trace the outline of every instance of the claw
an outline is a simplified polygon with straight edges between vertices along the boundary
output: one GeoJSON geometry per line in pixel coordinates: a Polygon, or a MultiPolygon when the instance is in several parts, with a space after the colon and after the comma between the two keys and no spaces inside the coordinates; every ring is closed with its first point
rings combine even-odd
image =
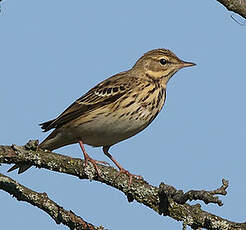
{"type": "Polygon", "coordinates": [[[128,187],[129,189],[132,182],[132,178],[139,179],[143,179],[142,176],[138,175],[131,174],[131,173],[123,168],[112,156],[108,151],[110,147],[111,146],[104,146],[103,149],[104,154],[111,159],[114,163],[119,169],[119,171],[115,178],[115,180],[117,179],[120,174],[125,174],[129,176],[129,182],[128,187]]]}
{"type": "Polygon", "coordinates": [[[99,171],[98,166],[97,164],[101,164],[108,165],[110,164],[104,161],[98,161],[93,159],[89,156],[85,150],[84,146],[83,145],[82,141],[79,141],[80,146],[84,155],[85,162],[85,166],[87,166],[89,161],[90,162],[93,164],[93,165],[99,177],[101,177],[101,175],[99,171]]]}
{"type": "Polygon", "coordinates": [[[93,159],[88,156],[88,157],[85,158],[85,165],[84,163],[85,167],[88,165],[88,162],[91,162],[93,165],[99,177],[101,177],[101,175],[99,171],[97,163],[98,164],[102,164],[109,165],[107,162],[103,161],[98,161],[93,159]]]}
{"type": "Polygon", "coordinates": [[[128,171],[123,168],[120,168],[120,170],[116,176],[115,179],[116,180],[120,174],[125,174],[129,176],[129,182],[128,187],[129,189],[132,183],[132,180],[133,178],[142,180],[143,178],[142,176],[138,175],[132,174],[128,171]]]}

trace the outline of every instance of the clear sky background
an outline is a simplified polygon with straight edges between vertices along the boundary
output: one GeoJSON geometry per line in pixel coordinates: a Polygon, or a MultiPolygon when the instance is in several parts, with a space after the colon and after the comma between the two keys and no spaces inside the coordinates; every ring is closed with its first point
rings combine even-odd
{"type": "MultiPolygon", "coordinates": [[[[157,186],[163,181],[185,191],[192,189],[204,189],[211,190],[220,186],[222,177],[228,179],[230,183],[227,197],[221,197],[224,203],[222,207],[212,204],[206,205],[202,204],[203,209],[233,221],[241,222],[245,221],[246,185],[245,179],[246,168],[245,141],[246,93],[245,89],[246,81],[245,67],[246,53],[246,26],[241,26],[230,17],[231,13],[216,1],[178,0],[134,1],[88,1],[74,0],[70,1],[58,0],[51,1],[15,0],[1,2],[0,25],[0,67],[1,82],[0,86],[1,120],[0,143],[6,145],[16,144],[23,145],[30,139],[44,140],[48,133],[42,133],[38,124],[55,117],[76,99],[102,80],[116,73],[129,69],[143,53],[154,48],[167,48],[173,50],[182,60],[195,62],[197,66],[179,71],[170,81],[167,88],[167,99],[163,110],[148,128],[136,136],[114,146],[111,150],[113,156],[130,172],[141,175],[151,184],[157,186]]],[[[34,167],[19,176],[16,172],[6,173],[10,165],[1,165],[0,172],[6,174],[26,186],[38,192],[45,192],[57,203],[95,225],[101,225],[109,229],[181,229],[181,223],[159,215],[150,209],[136,202],[128,203],[124,194],[104,184],[92,182],[34,167]]],[[[0,203],[1,229],[68,229],[64,226],[56,224],[47,214],[32,205],[19,201],[0,190],[0,203]]],[[[55,151],[79,159],[82,155],[79,145],[71,145],[55,151]]],[[[85,147],[93,158],[107,161],[100,148],[85,147]]],[[[244,20],[234,13],[233,15],[241,22],[244,20]]]]}

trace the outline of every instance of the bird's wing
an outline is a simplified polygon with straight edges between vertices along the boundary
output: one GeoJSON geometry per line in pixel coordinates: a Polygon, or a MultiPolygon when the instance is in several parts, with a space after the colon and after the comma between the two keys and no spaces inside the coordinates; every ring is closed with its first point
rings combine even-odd
{"type": "Polygon", "coordinates": [[[85,115],[90,112],[96,109],[105,105],[113,103],[127,93],[133,87],[132,83],[136,81],[135,77],[128,77],[128,81],[122,80],[125,76],[126,72],[121,73],[113,76],[100,83],[93,88],[77,100],[72,104],[61,114],[55,119],[40,124],[44,132],[45,132],[51,129],[60,127],[65,124],[77,118],[82,115],[85,115]]]}

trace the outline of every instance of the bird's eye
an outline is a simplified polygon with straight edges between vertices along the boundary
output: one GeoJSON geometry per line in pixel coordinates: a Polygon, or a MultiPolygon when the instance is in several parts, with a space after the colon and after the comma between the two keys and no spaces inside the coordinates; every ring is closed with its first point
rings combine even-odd
{"type": "Polygon", "coordinates": [[[167,63],[167,60],[163,58],[161,60],[160,58],[160,62],[163,66],[164,65],[167,63]]]}

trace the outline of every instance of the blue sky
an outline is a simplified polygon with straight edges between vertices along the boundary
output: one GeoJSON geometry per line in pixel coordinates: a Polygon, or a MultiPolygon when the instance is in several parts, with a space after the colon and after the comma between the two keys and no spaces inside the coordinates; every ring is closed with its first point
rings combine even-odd
{"type": "MultiPolygon", "coordinates": [[[[100,81],[116,73],[130,68],[143,53],[154,48],[167,48],[173,50],[182,60],[195,62],[197,66],[179,71],[170,81],[167,88],[167,100],[162,112],[148,128],[136,136],[114,146],[111,150],[112,155],[130,172],[141,175],[151,184],[157,186],[163,181],[185,191],[192,189],[204,189],[211,190],[220,186],[222,177],[228,179],[230,183],[227,197],[221,197],[225,206],[219,207],[212,204],[202,205],[203,209],[231,220],[241,222],[245,221],[245,211],[243,205],[246,201],[246,183],[242,179],[245,175],[245,120],[246,114],[245,103],[246,91],[245,63],[246,45],[246,26],[241,26],[231,19],[231,13],[216,1],[178,0],[160,1],[81,1],[77,0],[69,1],[59,0],[50,1],[16,0],[10,1],[6,0],[1,3],[0,24],[1,50],[0,54],[1,72],[0,94],[1,102],[1,129],[0,138],[1,144],[24,144],[30,139],[43,140],[48,134],[42,133],[38,124],[55,117],[75,100],[100,81]]],[[[69,176],[34,167],[20,176],[14,172],[7,174],[24,185],[38,192],[46,192],[50,198],[65,208],[71,210],[89,222],[110,229],[180,229],[182,224],[167,217],[163,217],[146,207],[135,202],[129,204],[126,198],[121,192],[100,183],[85,181],[69,176]]],[[[68,229],[62,225],[58,225],[44,212],[24,202],[18,202],[7,193],[0,191],[1,213],[1,229],[68,229]]],[[[82,154],[78,145],[71,145],[55,151],[63,154],[79,158],[82,154]]],[[[100,148],[85,147],[93,158],[107,161],[100,148]]],[[[5,174],[10,165],[1,165],[0,172],[5,174]]],[[[240,21],[244,20],[233,14],[240,21]]]]}

